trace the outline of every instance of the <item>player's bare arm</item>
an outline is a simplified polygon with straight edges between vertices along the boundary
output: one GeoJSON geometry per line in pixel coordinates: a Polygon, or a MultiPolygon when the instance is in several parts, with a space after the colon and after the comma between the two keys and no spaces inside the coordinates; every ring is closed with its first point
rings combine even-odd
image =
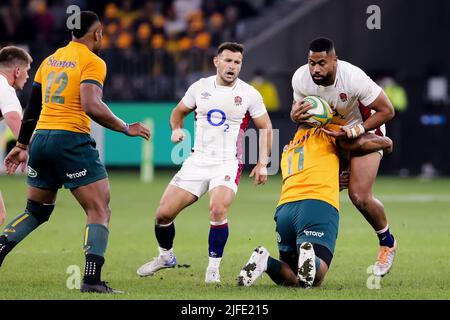
{"type": "Polygon", "coordinates": [[[24,172],[28,158],[28,145],[34,131],[42,109],[42,96],[40,84],[36,83],[33,86],[29,101],[25,110],[16,145],[5,158],[4,162],[7,174],[13,174],[20,165],[22,173],[24,172]]]}
{"type": "Polygon", "coordinates": [[[395,114],[394,108],[392,104],[384,92],[385,91],[381,91],[377,98],[371,103],[368,107],[376,111],[376,112],[369,117],[363,124],[365,131],[369,131],[379,127],[393,118],[395,114]]]}
{"type": "Polygon", "coordinates": [[[11,130],[16,138],[18,137],[20,129],[21,123],[21,116],[19,112],[12,111],[5,114],[4,115],[4,119],[7,125],[11,130]]]}
{"type": "Polygon", "coordinates": [[[188,108],[181,100],[178,104],[172,111],[170,119],[170,123],[172,131],[171,142],[176,143],[183,141],[185,135],[184,134],[183,130],[184,120],[187,115],[193,111],[193,109],[188,108]]]}
{"type": "Polygon", "coordinates": [[[360,136],[366,132],[374,129],[379,127],[394,117],[395,111],[390,101],[383,91],[381,91],[377,98],[367,107],[376,111],[375,113],[374,113],[361,124],[351,127],[347,126],[343,126],[342,130],[348,138],[355,138],[360,136]]]}
{"type": "Polygon", "coordinates": [[[80,96],[81,104],[84,110],[89,117],[101,125],[107,128],[115,131],[122,132],[129,136],[139,136],[148,140],[150,137],[149,129],[142,124],[137,122],[137,123],[128,124],[113,114],[106,104],[102,101],[103,93],[101,88],[95,84],[87,83],[82,83],[80,86],[80,96]]]}
{"type": "Polygon", "coordinates": [[[259,154],[258,161],[251,173],[250,176],[251,177],[255,176],[255,184],[265,184],[267,180],[267,166],[269,159],[271,151],[272,141],[272,126],[271,121],[267,113],[259,117],[253,119],[256,128],[260,130],[259,141],[259,154]]]}
{"type": "Polygon", "coordinates": [[[382,150],[386,153],[391,153],[393,148],[393,143],[391,139],[387,137],[383,136],[379,136],[375,134],[371,133],[366,133],[356,139],[341,139],[337,140],[339,147],[352,152],[365,154],[374,152],[382,150]]]}

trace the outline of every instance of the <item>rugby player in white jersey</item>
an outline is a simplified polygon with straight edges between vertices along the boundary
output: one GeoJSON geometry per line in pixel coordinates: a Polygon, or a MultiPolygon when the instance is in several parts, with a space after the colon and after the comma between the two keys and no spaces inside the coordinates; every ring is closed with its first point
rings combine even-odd
{"type": "MultiPolygon", "coordinates": [[[[22,108],[16,94],[16,90],[22,90],[29,76],[28,73],[32,59],[30,55],[26,51],[21,48],[13,46],[8,46],[0,50],[0,121],[4,120],[16,138],[18,137],[22,119],[22,108]]],[[[0,227],[6,219],[6,211],[1,192],[0,193],[0,227]]]]}
{"type": "MultiPolygon", "coordinates": [[[[330,105],[333,110],[333,118],[332,123],[342,125],[342,131],[337,134],[329,133],[338,136],[345,136],[349,138],[356,138],[367,132],[371,131],[379,135],[385,135],[384,124],[394,117],[394,108],[382,89],[359,68],[347,62],[338,59],[332,41],[326,38],[317,38],[311,42],[309,49],[308,63],[297,69],[292,78],[294,100],[291,112],[292,121],[301,122],[310,116],[306,112],[311,106],[301,101],[305,96],[314,95],[324,98],[330,105]]],[[[378,256],[373,269],[374,275],[383,276],[387,274],[392,266],[398,244],[390,232],[383,204],[372,195],[372,187],[375,181],[382,156],[380,151],[367,154],[351,155],[350,160],[350,174],[348,182],[348,193],[351,200],[356,207],[363,215],[378,235],[380,247],[378,256]]]]}
{"type": "Polygon", "coordinates": [[[181,210],[195,202],[208,191],[210,196],[209,211],[210,224],[209,241],[209,263],[206,270],[205,283],[220,283],[219,267],[228,235],[227,212],[236,194],[242,169],[242,141],[248,122],[252,119],[257,129],[260,129],[259,142],[260,149],[258,162],[249,176],[255,176],[255,184],[264,184],[267,179],[267,164],[271,146],[272,134],[271,122],[261,96],[257,90],[238,78],[242,66],[243,48],[241,44],[226,42],[220,45],[213,61],[216,68],[216,75],[199,80],[190,86],[185,95],[172,112],[170,120],[172,131],[172,142],[176,143],[184,140],[183,125],[185,117],[191,112],[195,111],[195,139],[193,151],[184,162],[182,167],[168,185],[160,201],[155,218],[155,233],[159,248],[159,256],[137,269],[138,276],[148,276],[163,268],[172,268],[177,264],[173,249],[173,242],[175,234],[174,220],[181,210]]]}

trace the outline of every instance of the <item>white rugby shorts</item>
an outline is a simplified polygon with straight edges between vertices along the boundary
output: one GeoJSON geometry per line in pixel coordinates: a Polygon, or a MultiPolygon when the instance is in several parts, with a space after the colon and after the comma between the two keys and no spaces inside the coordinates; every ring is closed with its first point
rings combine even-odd
{"type": "Polygon", "coordinates": [[[183,189],[193,194],[199,198],[205,193],[218,186],[224,186],[230,188],[236,194],[242,170],[242,164],[239,164],[238,160],[227,161],[218,163],[204,162],[197,160],[193,156],[189,156],[184,162],[180,170],[175,175],[170,182],[170,184],[183,189]]]}

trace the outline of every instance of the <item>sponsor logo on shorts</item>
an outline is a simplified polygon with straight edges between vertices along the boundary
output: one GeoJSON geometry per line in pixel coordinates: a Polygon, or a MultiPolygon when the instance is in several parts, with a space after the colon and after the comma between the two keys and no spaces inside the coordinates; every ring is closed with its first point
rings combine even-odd
{"type": "Polygon", "coordinates": [[[308,236],[319,237],[319,238],[323,236],[324,234],[324,232],[320,232],[314,231],[304,230],[305,235],[308,236]]]}
{"type": "Polygon", "coordinates": [[[74,173],[66,173],[66,176],[70,179],[74,179],[86,176],[87,171],[88,170],[84,169],[82,171],[74,173]]]}
{"type": "Polygon", "coordinates": [[[228,175],[226,175],[224,179],[226,181],[230,181],[231,177],[228,175]]]}
{"type": "Polygon", "coordinates": [[[29,166],[27,166],[27,173],[28,177],[33,178],[35,178],[37,176],[37,172],[32,168],[29,166]]]}

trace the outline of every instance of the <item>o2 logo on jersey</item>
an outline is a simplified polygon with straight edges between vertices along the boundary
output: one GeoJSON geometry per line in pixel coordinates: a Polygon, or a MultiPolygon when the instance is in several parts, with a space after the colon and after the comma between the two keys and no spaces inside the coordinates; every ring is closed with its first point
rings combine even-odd
{"type": "Polygon", "coordinates": [[[229,124],[224,124],[226,120],[226,116],[225,112],[219,109],[211,109],[207,114],[207,120],[209,124],[216,127],[224,125],[225,127],[224,133],[225,132],[227,132],[229,128],[229,124]],[[220,121],[217,121],[219,119],[214,118],[214,121],[216,121],[216,122],[213,122],[213,114],[216,114],[214,113],[219,113],[221,117],[220,121]]]}

